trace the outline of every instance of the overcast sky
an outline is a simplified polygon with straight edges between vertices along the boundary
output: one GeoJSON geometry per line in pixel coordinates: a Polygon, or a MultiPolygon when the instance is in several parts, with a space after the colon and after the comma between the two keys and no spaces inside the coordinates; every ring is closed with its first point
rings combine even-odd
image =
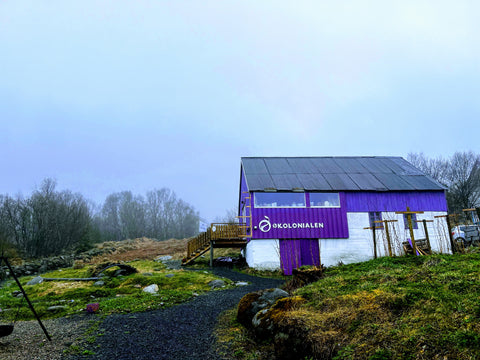
{"type": "Polygon", "coordinates": [[[456,151],[471,150],[480,154],[480,1],[468,1],[360,1],[223,1],[130,1],[0,0],[0,193],[29,195],[47,176],[57,179],[58,188],[78,192],[100,204],[108,194],[128,189],[139,195],[155,188],[169,187],[210,221],[237,205],[241,156],[283,156],[388,155],[405,157],[410,152],[424,152],[428,157],[449,156],[456,151]]]}

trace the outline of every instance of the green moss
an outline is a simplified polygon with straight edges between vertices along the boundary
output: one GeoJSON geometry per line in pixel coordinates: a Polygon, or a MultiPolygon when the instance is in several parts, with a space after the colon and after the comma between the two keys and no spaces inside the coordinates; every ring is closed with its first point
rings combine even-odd
{"type": "MultiPolygon", "coordinates": [[[[102,279],[105,283],[104,287],[94,286],[94,281],[71,282],[51,281],[31,286],[26,284],[32,277],[22,277],[20,280],[37,313],[44,319],[74,314],[84,310],[88,303],[96,302],[100,303],[100,314],[106,314],[117,312],[129,312],[142,311],[169,306],[191,299],[193,293],[202,293],[210,290],[208,283],[217,278],[209,272],[176,270],[166,270],[164,266],[158,262],[141,260],[129,263],[140,271],[129,276],[115,277],[109,276],[108,271],[102,279]],[[158,297],[143,293],[142,288],[152,284],[156,284],[160,287],[158,297]],[[47,311],[48,307],[60,305],[66,308],[55,312],[47,311]],[[146,272],[152,273],[152,276],[144,276],[146,272]],[[173,274],[173,277],[166,277],[167,274],[173,274]]],[[[18,320],[30,320],[34,318],[26,302],[19,298],[13,297],[12,293],[19,289],[14,281],[6,281],[0,289],[0,309],[11,309],[0,313],[0,319],[5,321],[13,319],[19,309],[18,320]]],[[[81,278],[90,276],[93,267],[87,267],[80,269],[64,269],[41,275],[44,277],[61,278],[81,278]]]]}

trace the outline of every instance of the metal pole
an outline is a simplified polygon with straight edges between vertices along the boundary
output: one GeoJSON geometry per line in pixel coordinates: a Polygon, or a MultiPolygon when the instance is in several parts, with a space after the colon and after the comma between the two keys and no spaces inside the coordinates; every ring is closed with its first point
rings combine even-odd
{"type": "Polygon", "coordinates": [[[3,260],[7,266],[10,272],[14,278],[22,293],[24,297],[27,302],[30,309],[36,318],[46,336],[49,341],[51,341],[51,338],[35,310],[28,297],[19,281],[6,257],[1,257],[1,260],[3,260]]]}

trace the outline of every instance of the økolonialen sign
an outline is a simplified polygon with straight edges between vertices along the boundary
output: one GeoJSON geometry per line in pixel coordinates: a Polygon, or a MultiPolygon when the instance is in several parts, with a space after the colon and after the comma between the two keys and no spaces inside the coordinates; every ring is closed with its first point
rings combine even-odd
{"type": "Polygon", "coordinates": [[[324,229],[324,223],[314,222],[301,222],[283,223],[279,223],[271,222],[268,216],[264,216],[265,219],[259,222],[258,226],[259,230],[265,233],[270,231],[272,228],[275,229],[324,229]]]}

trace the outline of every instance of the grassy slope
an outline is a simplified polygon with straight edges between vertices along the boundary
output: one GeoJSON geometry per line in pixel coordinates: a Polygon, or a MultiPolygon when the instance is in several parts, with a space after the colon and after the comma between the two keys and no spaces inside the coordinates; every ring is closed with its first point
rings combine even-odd
{"type": "Polygon", "coordinates": [[[393,358],[419,358],[423,359],[444,358],[466,359],[477,358],[480,351],[480,280],[479,276],[480,254],[472,253],[461,255],[438,255],[427,257],[413,257],[385,258],[328,269],[324,279],[300,289],[295,292],[307,299],[307,304],[289,313],[281,322],[285,326],[309,327],[306,342],[310,344],[312,354],[321,359],[327,352],[338,359],[359,358],[393,358]]]}
{"type": "Polygon", "coordinates": [[[480,359],[480,252],[460,255],[437,255],[425,257],[410,257],[382,258],[366,262],[328,268],[323,279],[317,282],[296,290],[294,295],[300,295],[306,300],[304,304],[282,313],[272,312],[270,319],[275,323],[277,336],[273,339],[259,340],[257,336],[251,334],[235,320],[236,312],[232,311],[225,313],[217,330],[217,339],[231,359],[271,359],[275,352],[280,359],[293,355],[299,359],[480,359]]]}

